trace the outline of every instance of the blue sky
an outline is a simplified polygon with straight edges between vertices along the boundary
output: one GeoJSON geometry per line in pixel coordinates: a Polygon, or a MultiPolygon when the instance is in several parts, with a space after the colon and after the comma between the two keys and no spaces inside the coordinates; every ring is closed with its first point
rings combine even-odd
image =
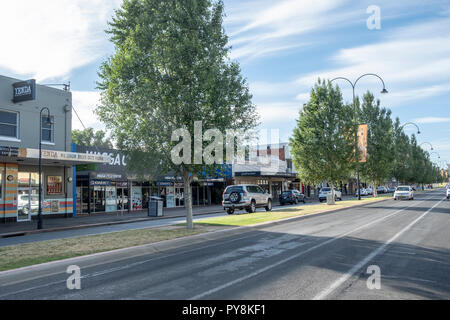
{"type": "MultiPolygon", "coordinates": [[[[377,73],[383,78],[389,91],[389,95],[379,95],[381,84],[376,78],[365,78],[358,83],[356,90],[359,96],[368,90],[376,93],[383,106],[391,109],[394,116],[399,116],[402,123],[413,121],[419,124],[422,134],[418,136],[419,142],[431,142],[443,160],[450,161],[450,2],[446,0],[363,1],[347,0],[305,0],[253,1],[224,0],[226,11],[225,28],[232,44],[231,58],[240,62],[243,74],[247,78],[262,120],[261,127],[265,129],[280,129],[280,139],[286,141],[294,128],[300,107],[307,101],[309,91],[317,78],[347,77],[353,80],[363,73],[377,73]],[[374,5],[380,7],[381,29],[370,30],[365,23],[372,13],[367,13],[367,8],[374,5]]],[[[114,9],[120,6],[122,0],[23,0],[19,2],[8,1],[1,4],[0,17],[0,36],[4,45],[0,53],[0,74],[24,79],[36,78],[39,83],[71,82],[75,107],[85,124],[97,128],[104,128],[92,113],[99,96],[95,89],[98,68],[101,62],[114,52],[104,31],[114,9]]],[[[351,91],[348,84],[340,83],[346,101],[351,101],[351,91]]],[[[74,117],[73,128],[81,128],[79,121],[74,117]]],[[[416,130],[412,125],[404,129],[411,134],[416,130]]],[[[432,160],[438,161],[437,154],[432,154],[432,160]]]]}

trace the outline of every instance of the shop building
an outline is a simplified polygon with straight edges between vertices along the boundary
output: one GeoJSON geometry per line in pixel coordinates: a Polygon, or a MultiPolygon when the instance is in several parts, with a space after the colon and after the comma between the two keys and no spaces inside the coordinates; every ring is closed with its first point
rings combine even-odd
{"type": "Polygon", "coordinates": [[[300,182],[298,178],[293,164],[291,155],[289,151],[289,147],[287,143],[275,144],[262,147],[249,147],[250,151],[246,163],[240,163],[234,160],[233,167],[234,184],[257,184],[270,193],[276,202],[282,191],[296,189],[305,192],[306,188],[300,182]]]}
{"type": "MultiPolygon", "coordinates": [[[[76,181],[74,185],[76,197],[76,215],[123,211],[127,212],[147,209],[149,201],[154,197],[161,198],[165,208],[185,207],[185,199],[184,184],[182,178],[170,173],[154,179],[147,178],[143,179],[138,177],[127,169],[127,162],[125,154],[119,150],[73,145],[77,153],[83,153],[89,155],[101,155],[111,160],[107,163],[92,165],[81,165],[76,167],[76,181]]],[[[207,176],[206,174],[192,184],[192,206],[204,206],[222,203],[222,193],[232,176],[231,167],[227,168],[224,175],[207,176]]]]}
{"type": "Polygon", "coordinates": [[[42,147],[41,159],[42,165],[41,185],[42,189],[42,212],[44,217],[57,216],[71,217],[73,213],[73,195],[72,191],[73,165],[95,163],[109,163],[109,158],[76,153],[71,150],[72,97],[70,92],[36,84],[35,80],[23,81],[7,77],[0,76],[0,223],[29,221],[38,214],[39,196],[39,148],[40,142],[42,147]]]}

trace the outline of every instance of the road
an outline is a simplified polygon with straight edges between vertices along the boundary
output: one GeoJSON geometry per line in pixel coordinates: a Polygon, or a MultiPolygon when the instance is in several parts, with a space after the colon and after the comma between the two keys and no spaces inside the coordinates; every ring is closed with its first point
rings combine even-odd
{"type": "Polygon", "coordinates": [[[149,252],[121,251],[116,258],[102,255],[88,259],[79,258],[45,267],[31,268],[18,272],[0,273],[0,299],[233,299],[286,299],[290,300],[305,299],[450,299],[450,201],[444,200],[444,189],[417,195],[415,201],[397,201],[389,200],[360,207],[306,217],[264,226],[242,229],[208,241],[193,241],[182,246],[149,252]],[[66,286],[67,277],[66,268],[73,264],[81,266],[81,290],[68,290],[66,286]],[[380,271],[380,289],[368,289],[368,266],[376,266],[380,271]]]}

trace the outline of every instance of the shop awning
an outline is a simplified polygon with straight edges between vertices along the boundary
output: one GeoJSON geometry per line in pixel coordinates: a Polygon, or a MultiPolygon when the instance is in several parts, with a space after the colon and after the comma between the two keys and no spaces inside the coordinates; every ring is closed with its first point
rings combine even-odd
{"type": "MultiPolygon", "coordinates": [[[[60,151],[42,149],[42,165],[61,165],[70,166],[84,164],[107,164],[110,160],[109,156],[99,155],[80,153],[60,151]]],[[[0,146],[0,162],[17,163],[21,164],[36,165],[39,163],[39,149],[23,148],[0,146]]]]}

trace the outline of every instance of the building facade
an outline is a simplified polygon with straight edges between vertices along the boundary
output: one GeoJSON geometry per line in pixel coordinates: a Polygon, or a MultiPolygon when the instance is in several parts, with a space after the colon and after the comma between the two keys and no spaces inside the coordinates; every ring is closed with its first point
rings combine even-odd
{"type": "MultiPolygon", "coordinates": [[[[86,165],[80,165],[76,167],[76,181],[74,185],[76,197],[75,210],[77,215],[123,211],[127,212],[148,209],[148,204],[152,197],[162,198],[164,208],[170,208],[185,207],[185,188],[182,178],[172,173],[162,175],[155,179],[145,178],[139,178],[127,169],[127,160],[125,154],[119,150],[94,147],[74,146],[74,151],[88,155],[98,155],[109,157],[110,161],[106,164],[86,165]]],[[[217,175],[209,177],[205,174],[192,184],[192,205],[197,206],[203,206],[221,204],[223,191],[233,176],[231,167],[226,170],[224,175],[217,175]]]]}
{"type": "Polygon", "coordinates": [[[77,164],[98,163],[107,163],[110,159],[102,156],[89,156],[72,152],[71,147],[72,97],[70,92],[36,84],[35,80],[23,81],[7,77],[0,76],[0,223],[29,221],[38,214],[39,196],[39,147],[41,141],[41,149],[42,173],[41,178],[43,216],[60,216],[71,217],[73,212],[73,194],[72,190],[73,166],[77,164]]]}

